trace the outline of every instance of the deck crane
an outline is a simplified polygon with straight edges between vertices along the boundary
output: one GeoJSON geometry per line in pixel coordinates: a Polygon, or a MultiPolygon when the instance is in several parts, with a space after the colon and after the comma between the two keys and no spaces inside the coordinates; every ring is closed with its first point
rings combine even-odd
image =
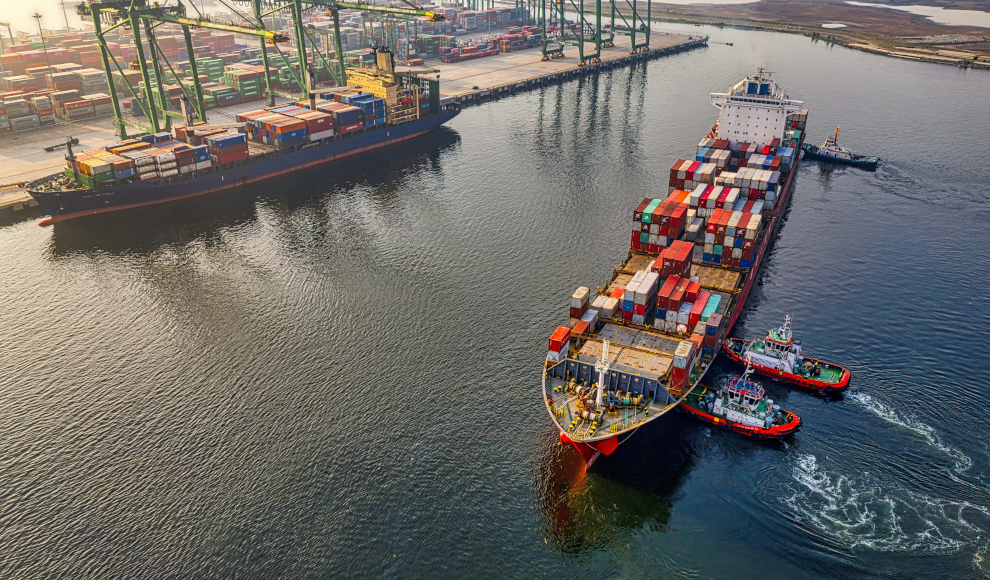
{"type": "Polygon", "coordinates": [[[603,341],[602,352],[602,357],[596,362],[596,369],[599,375],[596,396],[596,408],[601,410],[603,403],[603,398],[605,381],[605,377],[610,368],[610,363],[608,359],[609,355],[609,341],[603,341]]]}

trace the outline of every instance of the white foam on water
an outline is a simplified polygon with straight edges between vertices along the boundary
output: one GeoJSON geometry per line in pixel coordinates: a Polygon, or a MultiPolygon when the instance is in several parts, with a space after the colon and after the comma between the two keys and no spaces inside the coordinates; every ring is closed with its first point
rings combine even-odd
{"type": "Polygon", "coordinates": [[[974,555],[974,567],[985,574],[983,561],[986,551],[986,539],[990,533],[990,508],[963,501],[954,501],[912,492],[897,484],[885,484],[869,473],[854,477],[829,474],[813,455],[803,454],[798,456],[792,471],[793,478],[799,485],[790,496],[783,499],[799,520],[810,525],[824,535],[837,540],[849,548],[863,547],[886,552],[919,552],[929,554],[946,554],[957,553],[969,547],[979,546],[974,555]]]}
{"type": "Polygon", "coordinates": [[[872,414],[892,424],[909,430],[920,436],[931,446],[951,458],[957,471],[967,471],[973,464],[973,460],[960,450],[944,443],[935,428],[919,420],[915,417],[906,416],[897,412],[888,404],[868,394],[857,392],[849,394],[846,398],[858,404],[872,414]]]}

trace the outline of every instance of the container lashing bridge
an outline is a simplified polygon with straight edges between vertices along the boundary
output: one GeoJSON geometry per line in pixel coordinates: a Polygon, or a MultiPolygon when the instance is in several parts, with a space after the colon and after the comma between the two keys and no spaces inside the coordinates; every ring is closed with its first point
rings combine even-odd
{"type": "Polygon", "coordinates": [[[434,21],[444,20],[442,15],[421,9],[407,0],[403,0],[409,7],[399,7],[325,0],[233,0],[251,5],[252,13],[245,13],[224,0],[217,0],[241,19],[245,24],[214,22],[192,3],[194,15],[189,15],[181,0],[172,5],[144,0],[90,0],[76,5],[77,14],[84,19],[93,21],[120,138],[127,139],[125,126],[132,126],[144,132],[159,132],[170,129],[171,119],[186,121],[185,114],[172,110],[170,97],[165,92],[164,73],[166,68],[176,79],[180,78],[155,40],[155,28],[165,23],[180,25],[183,35],[192,83],[191,88],[179,83],[183,101],[192,103],[195,118],[204,124],[207,120],[205,102],[195,60],[190,28],[202,28],[259,37],[269,106],[273,106],[276,93],[297,100],[309,99],[315,105],[315,76],[318,71],[307,63],[306,38],[320,55],[317,61],[329,69],[339,87],[347,86],[347,74],[340,37],[339,10],[356,10],[414,17],[422,16],[434,21]],[[270,46],[286,60],[279,46],[294,40],[286,35],[266,28],[263,17],[287,10],[291,12],[299,67],[298,74],[289,66],[290,73],[302,94],[286,94],[272,90],[268,50],[270,46]],[[140,72],[145,91],[137,91],[124,74],[122,66],[110,52],[106,39],[107,35],[118,28],[132,30],[138,59],[132,65],[140,72]],[[330,57],[322,54],[308,28],[302,22],[303,11],[314,9],[328,9],[334,21],[333,42],[336,59],[336,71],[330,64],[330,57]],[[126,88],[148,113],[150,127],[124,117],[113,77],[113,70],[118,71],[126,88]],[[142,27],[149,47],[150,67],[142,45],[142,27]],[[150,81],[154,70],[155,82],[150,81]]]}

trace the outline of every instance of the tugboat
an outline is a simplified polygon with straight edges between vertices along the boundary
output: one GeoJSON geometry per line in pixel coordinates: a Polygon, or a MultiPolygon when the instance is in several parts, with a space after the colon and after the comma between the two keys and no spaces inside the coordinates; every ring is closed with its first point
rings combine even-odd
{"type": "Polygon", "coordinates": [[[763,340],[746,341],[738,338],[727,339],[723,344],[723,350],[734,361],[741,364],[751,364],[756,373],[784,382],[811,389],[826,394],[840,393],[848,387],[851,373],[840,365],[802,356],[801,342],[793,339],[790,324],[790,316],[786,316],[784,325],[775,330],[770,330],[763,340]]]}
{"type": "Polygon", "coordinates": [[[727,428],[740,434],[763,439],[778,439],[792,435],[802,427],[802,420],[793,413],[783,410],[767,397],[762,386],[749,378],[753,368],[748,366],[743,375],[734,377],[721,389],[705,387],[700,392],[690,393],[678,407],[684,411],[706,422],[727,428]]]}
{"type": "Polygon", "coordinates": [[[803,145],[804,158],[839,164],[849,165],[871,171],[875,171],[880,161],[879,157],[857,155],[846,149],[838,146],[837,141],[840,130],[838,126],[834,134],[828,137],[821,147],[807,144],[803,145]]]}

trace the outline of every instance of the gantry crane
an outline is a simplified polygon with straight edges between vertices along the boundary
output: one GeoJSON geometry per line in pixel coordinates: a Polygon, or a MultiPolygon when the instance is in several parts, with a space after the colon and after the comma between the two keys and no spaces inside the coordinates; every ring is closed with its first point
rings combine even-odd
{"type": "Polygon", "coordinates": [[[543,61],[563,56],[564,45],[572,45],[578,48],[579,66],[600,61],[601,48],[613,46],[615,33],[631,36],[631,54],[648,50],[650,38],[651,0],[646,0],[646,16],[641,15],[636,0],[624,0],[629,15],[623,14],[617,5],[617,0],[595,0],[593,13],[586,10],[585,0],[542,0],[539,19],[542,23],[542,39],[543,61]],[[603,29],[603,4],[608,4],[609,30],[603,29]],[[566,13],[569,9],[576,18],[573,22],[569,22],[566,13]],[[551,33],[547,28],[557,24],[557,31],[551,33]],[[586,51],[585,44],[592,44],[594,48],[590,51],[586,51]],[[636,39],[638,32],[643,40],[638,43],[636,39]],[[617,16],[621,23],[617,25],[617,16]]]}
{"type": "MultiPolygon", "coordinates": [[[[265,28],[264,17],[287,9],[291,10],[300,67],[299,75],[292,74],[301,91],[303,98],[315,101],[313,74],[307,63],[305,41],[307,36],[315,47],[316,43],[302,24],[302,12],[315,7],[328,9],[334,20],[334,48],[339,68],[336,80],[339,86],[346,86],[346,70],[340,38],[339,11],[347,9],[426,17],[433,21],[443,20],[443,16],[419,8],[405,0],[410,8],[381,6],[329,0],[236,0],[251,3],[253,15],[244,14],[223,0],[218,0],[245,21],[245,25],[214,22],[192,5],[196,17],[188,15],[184,4],[179,0],[172,6],[146,0],[90,0],[77,5],[77,14],[93,21],[121,139],[126,139],[125,125],[134,125],[143,130],[157,132],[169,128],[171,118],[184,120],[184,114],[170,110],[164,87],[164,65],[174,76],[178,76],[156,43],[154,29],[163,23],[172,23],[181,26],[188,56],[194,94],[193,98],[180,83],[183,98],[194,101],[197,119],[206,123],[205,103],[196,65],[189,27],[204,28],[254,36],[260,39],[265,81],[270,105],[274,104],[274,92],[271,87],[268,47],[272,47],[281,54],[278,45],[293,40],[288,36],[265,28]],[[137,54],[136,68],[141,71],[144,88],[143,95],[132,86],[106,43],[106,34],[118,28],[130,29],[133,33],[137,54]],[[123,118],[110,64],[119,71],[130,93],[146,105],[152,126],[147,127],[123,118]],[[155,73],[159,104],[152,96],[152,82],[142,45],[141,30],[143,26],[148,43],[152,67],[155,73]]],[[[321,54],[324,63],[330,60],[321,54]]]]}

